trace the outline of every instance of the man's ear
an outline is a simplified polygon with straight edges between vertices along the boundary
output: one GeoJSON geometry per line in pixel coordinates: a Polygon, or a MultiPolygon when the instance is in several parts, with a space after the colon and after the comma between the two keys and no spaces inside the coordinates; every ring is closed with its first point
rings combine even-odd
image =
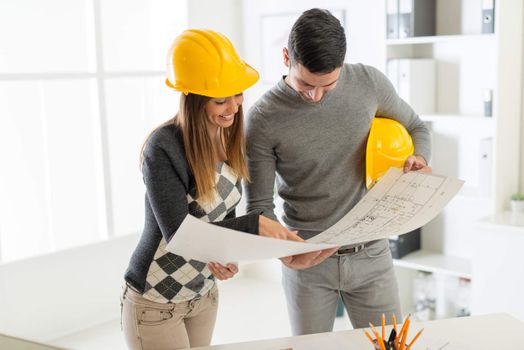
{"type": "Polygon", "coordinates": [[[290,64],[289,53],[287,48],[285,47],[283,47],[283,61],[285,66],[289,68],[290,64]]]}

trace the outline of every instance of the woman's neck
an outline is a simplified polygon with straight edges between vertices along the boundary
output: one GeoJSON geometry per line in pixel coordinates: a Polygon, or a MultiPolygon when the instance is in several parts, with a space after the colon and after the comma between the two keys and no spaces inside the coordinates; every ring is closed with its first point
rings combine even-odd
{"type": "Polygon", "coordinates": [[[224,143],[222,137],[221,138],[222,133],[222,129],[218,127],[210,127],[208,130],[213,147],[219,161],[225,161],[227,160],[227,156],[224,143]]]}

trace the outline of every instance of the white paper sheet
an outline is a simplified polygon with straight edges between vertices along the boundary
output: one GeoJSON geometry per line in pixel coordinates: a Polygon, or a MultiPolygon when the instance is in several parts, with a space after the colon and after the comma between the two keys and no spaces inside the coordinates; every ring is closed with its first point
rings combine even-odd
{"type": "Polygon", "coordinates": [[[455,195],[463,185],[464,181],[443,176],[413,172],[404,173],[401,169],[391,168],[380,180],[362,199],[353,209],[334,225],[318,235],[307,241],[311,243],[328,243],[342,245],[347,245],[374,240],[407,233],[424,225],[434,218],[455,195]]]}
{"type": "Polygon", "coordinates": [[[188,259],[194,259],[205,262],[218,262],[223,264],[231,262],[260,260],[287,256],[329,248],[336,246],[329,244],[315,244],[274,239],[237,231],[210,224],[191,216],[187,215],[180,227],[167,246],[167,250],[188,259]]]}
{"type": "Polygon", "coordinates": [[[422,226],[434,218],[460,189],[463,185],[463,181],[442,176],[412,172],[404,174],[401,169],[391,168],[351,211],[338,222],[325,231],[303,243],[274,239],[236,231],[210,224],[188,215],[167,246],[167,250],[189,259],[194,259],[206,262],[214,261],[224,264],[230,262],[258,260],[281,257],[339,246],[369,241],[407,233],[422,226]]]}

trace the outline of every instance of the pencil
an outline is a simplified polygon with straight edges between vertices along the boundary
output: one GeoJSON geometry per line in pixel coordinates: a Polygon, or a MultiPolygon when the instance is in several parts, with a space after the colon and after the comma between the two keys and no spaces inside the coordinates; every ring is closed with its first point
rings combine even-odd
{"type": "Polygon", "coordinates": [[[409,329],[410,321],[409,319],[405,321],[406,327],[401,339],[399,350],[404,350],[407,337],[409,329]]]}
{"type": "Polygon", "coordinates": [[[393,328],[395,331],[396,332],[397,332],[396,317],[394,313],[392,316],[393,328]]]}
{"type": "Polygon", "coordinates": [[[364,332],[367,338],[374,344],[373,338],[371,336],[365,329],[364,332]]]}
{"type": "Polygon", "coordinates": [[[415,342],[420,336],[424,329],[421,329],[415,336],[406,348],[405,350],[409,350],[415,342]]]}
{"type": "Polygon", "coordinates": [[[383,338],[379,337],[377,337],[378,342],[380,349],[381,350],[386,350],[386,349],[383,338]]]}
{"type": "Polygon", "coordinates": [[[381,318],[382,328],[382,338],[385,339],[385,314],[383,313],[381,318]]]}
{"type": "Polygon", "coordinates": [[[407,322],[409,319],[411,315],[412,314],[408,314],[408,316],[406,318],[400,331],[397,335],[396,341],[397,345],[397,348],[399,348],[400,344],[400,340],[405,329],[407,322]]]}
{"type": "Polygon", "coordinates": [[[379,335],[373,324],[370,322],[369,321],[370,328],[371,326],[372,331],[377,339],[379,338],[379,335]]]}

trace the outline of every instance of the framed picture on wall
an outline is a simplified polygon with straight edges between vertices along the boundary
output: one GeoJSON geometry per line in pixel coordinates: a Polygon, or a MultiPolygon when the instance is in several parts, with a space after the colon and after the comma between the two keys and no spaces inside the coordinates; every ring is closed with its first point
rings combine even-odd
{"type": "MultiPolygon", "coordinates": [[[[296,20],[301,14],[301,12],[296,12],[292,13],[280,13],[268,14],[261,16],[260,21],[261,30],[260,32],[262,37],[260,41],[262,45],[261,52],[262,57],[261,77],[262,83],[275,84],[282,76],[286,74],[287,70],[283,62],[283,56],[282,51],[287,45],[288,36],[292,26],[296,20]]],[[[345,10],[341,9],[328,9],[334,16],[340,20],[341,24],[345,27],[345,10]]]]}

